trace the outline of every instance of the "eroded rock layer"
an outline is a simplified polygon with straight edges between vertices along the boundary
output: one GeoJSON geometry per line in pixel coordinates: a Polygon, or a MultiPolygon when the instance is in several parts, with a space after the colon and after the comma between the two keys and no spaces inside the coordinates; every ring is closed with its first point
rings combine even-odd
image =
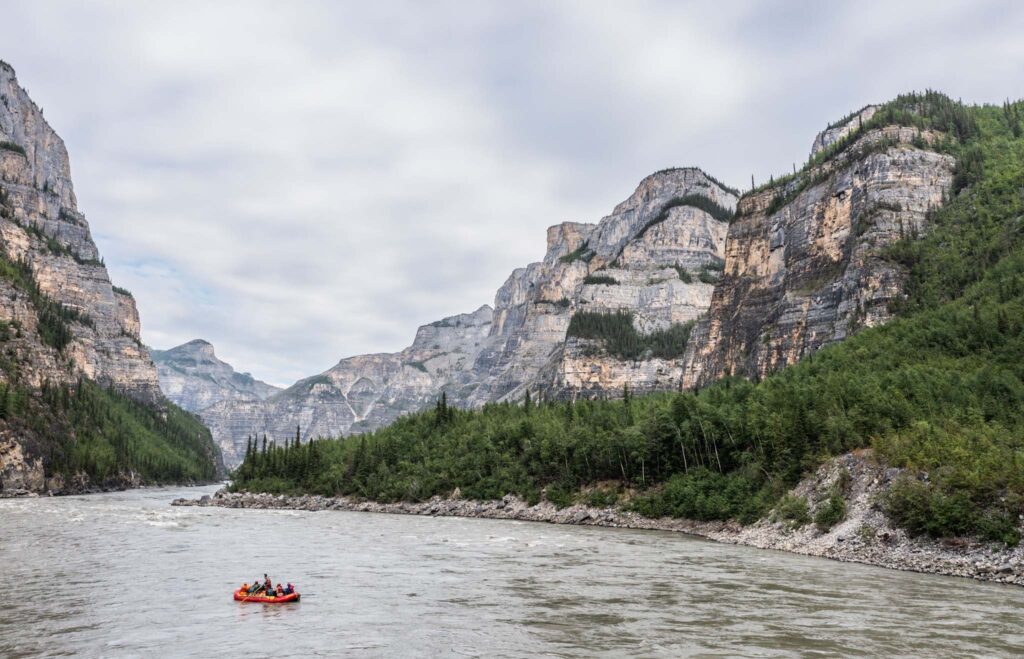
{"type": "Polygon", "coordinates": [[[883,127],[855,137],[878,108],[870,105],[817,135],[811,148],[814,165],[783,184],[742,197],[696,168],[669,169],[645,178],[630,197],[596,224],[567,222],[548,228],[545,258],[513,272],[497,293],[493,307],[421,328],[412,347],[398,354],[355,356],[264,401],[222,401],[202,412],[232,461],[249,434],[290,437],[300,425],[304,437],[366,431],[430,404],[444,391],[453,405],[478,406],[491,401],[520,400],[526,392],[562,398],[615,396],[626,387],[638,392],[701,386],[730,373],[758,379],[862,328],[888,321],[893,303],[904,294],[904,275],[884,254],[885,247],[900,239],[927,231],[928,210],[941,204],[951,185],[954,161],[929,146],[942,136],[903,127],[883,127]],[[636,335],[642,337],[695,323],[684,353],[611,353],[603,340],[567,335],[572,317],[581,312],[629,312],[636,335]]]}
{"type": "Polygon", "coordinates": [[[727,225],[699,208],[681,204],[679,200],[696,194],[727,209],[734,207],[736,196],[697,168],[670,169],[645,178],[631,196],[597,224],[567,222],[548,228],[546,253],[543,260],[515,270],[495,295],[495,305],[421,327],[412,346],[397,354],[364,355],[345,359],[327,372],[301,381],[264,401],[224,400],[200,411],[221,445],[228,465],[238,463],[248,436],[292,437],[298,426],[303,437],[329,436],[370,430],[393,421],[397,416],[430,406],[442,392],[457,406],[478,406],[491,401],[519,400],[528,389],[560,390],[584,385],[591,394],[609,388],[619,390],[626,379],[637,388],[661,388],[681,379],[678,363],[665,368],[650,360],[640,365],[588,349],[587,367],[578,365],[583,356],[565,336],[573,313],[584,308],[598,311],[631,310],[639,332],[646,333],[697,318],[710,304],[712,286],[695,278],[704,265],[721,263],[727,225]],[[615,285],[588,283],[588,277],[615,278],[615,285]]]}
{"type": "MultiPolygon", "coordinates": [[[[0,220],[0,243],[8,260],[27,262],[42,292],[54,300],[83,313],[84,321],[73,323],[74,340],[66,352],[74,367],[70,370],[39,354],[25,360],[27,378],[37,386],[45,380],[60,382],[81,374],[102,383],[112,384],[138,398],[152,401],[160,398],[157,374],[147,349],[141,344],[139,318],[134,299],[129,292],[114,287],[93,241],[84,215],[77,208],[65,144],[44,119],[42,112],[18,84],[12,68],[0,62],[0,190],[5,198],[4,215],[0,220]]],[[[0,320],[32,323],[25,305],[17,303],[9,285],[2,283],[4,296],[13,302],[0,307],[0,320]]]]}
{"type": "Polygon", "coordinates": [[[904,294],[904,275],[892,261],[883,257],[883,249],[901,238],[926,232],[928,211],[941,205],[953,178],[954,158],[921,147],[938,137],[913,128],[889,127],[869,132],[840,155],[805,174],[814,184],[801,189],[803,178],[796,179],[780,190],[770,190],[746,196],[740,201],[738,219],[731,224],[726,242],[724,276],[715,288],[708,316],[696,326],[685,357],[683,387],[702,386],[728,373],[757,378],[791,364],[823,346],[841,340],[859,328],[881,324],[892,317],[891,303],[904,294]],[[792,200],[773,210],[773,200],[780,194],[792,200]]]}
{"type": "Polygon", "coordinates": [[[152,350],[151,354],[158,371],[160,387],[167,397],[186,410],[197,412],[223,400],[262,401],[282,389],[253,378],[249,373],[237,373],[232,366],[218,359],[211,344],[205,340],[197,339],[168,350],[152,350]]]}

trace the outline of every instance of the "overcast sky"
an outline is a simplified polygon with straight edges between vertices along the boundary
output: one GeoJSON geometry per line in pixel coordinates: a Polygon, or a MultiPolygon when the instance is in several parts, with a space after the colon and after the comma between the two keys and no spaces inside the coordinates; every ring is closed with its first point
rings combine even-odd
{"type": "Polygon", "coordinates": [[[739,188],[803,161],[817,130],[853,109],[913,89],[936,88],[966,101],[993,102],[1024,96],[1024,2],[749,3],[617,2],[77,2],[0,0],[0,57],[10,63],[69,148],[78,199],[115,282],[136,293],[147,344],[164,349],[193,338],[205,338],[235,367],[280,386],[324,370],[346,355],[403,349],[421,324],[487,304],[511,270],[543,257],[546,227],[564,221],[597,221],[631,193],[641,178],[664,167],[695,165],[739,188]]]}

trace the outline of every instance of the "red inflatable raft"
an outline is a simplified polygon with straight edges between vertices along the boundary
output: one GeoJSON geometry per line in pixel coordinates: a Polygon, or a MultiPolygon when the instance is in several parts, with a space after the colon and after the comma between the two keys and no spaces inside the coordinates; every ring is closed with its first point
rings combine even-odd
{"type": "Polygon", "coordinates": [[[300,595],[297,591],[287,595],[271,597],[261,594],[249,595],[244,591],[240,589],[234,592],[234,600],[242,602],[253,602],[273,604],[279,604],[283,603],[296,602],[300,600],[300,595]]]}

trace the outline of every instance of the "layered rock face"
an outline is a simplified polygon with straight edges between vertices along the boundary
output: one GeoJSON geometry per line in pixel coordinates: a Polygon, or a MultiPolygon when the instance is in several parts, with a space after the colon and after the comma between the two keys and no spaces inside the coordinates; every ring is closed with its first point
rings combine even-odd
{"type": "MultiPolygon", "coordinates": [[[[671,207],[666,219],[626,244],[613,266],[597,272],[615,282],[583,284],[574,309],[603,312],[627,311],[632,313],[634,325],[639,333],[646,334],[698,319],[710,306],[713,284],[699,280],[700,273],[711,274],[707,266],[719,266],[723,260],[727,223],[715,219],[705,211],[689,206],[671,207]]],[[[569,336],[539,375],[539,384],[550,395],[556,397],[598,396],[612,392],[621,392],[627,386],[636,391],[664,390],[678,387],[682,376],[681,360],[649,357],[636,360],[623,360],[607,354],[593,341],[569,336]]],[[[720,195],[723,206],[732,207],[736,199],[720,195]]]]}
{"type": "Polygon", "coordinates": [[[249,373],[237,373],[232,366],[218,359],[211,344],[201,338],[167,350],[151,350],[153,360],[157,368],[160,388],[169,399],[186,410],[197,412],[223,400],[261,401],[278,392],[280,388],[255,379],[249,373]]]}
{"type": "Polygon", "coordinates": [[[811,153],[812,157],[832,146],[862,126],[863,122],[870,120],[878,110],[878,105],[868,105],[841,122],[831,126],[818,134],[812,144],[811,153]]]}
{"type": "Polygon", "coordinates": [[[556,397],[579,391],[621,390],[624,379],[639,388],[657,388],[666,377],[656,366],[623,361],[601,353],[598,346],[565,339],[570,319],[575,311],[632,311],[637,329],[643,334],[697,318],[710,304],[711,286],[695,280],[683,282],[679,268],[695,275],[702,266],[721,261],[727,224],[690,205],[672,205],[688,195],[699,195],[727,209],[735,206],[736,196],[695,167],[661,171],[642,180],[636,191],[596,225],[564,224],[549,229],[546,259],[514,272],[495,298],[496,318],[489,344],[476,367],[482,383],[468,402],[473,406],[496,400],[519,400],[528,388],[541,389],[556,397]],[[588,277],[609,279],[615,283],[588,283],[588,277]]]}
{"type": "MultiPolygon", "coordinates": [[[[93,420],[69,419],[59,410],[38,410],[45,405],[41,390],[47,385],[73,384],[82,378],[115,388],[149,407],[168,405],[159,388],[156,368],[140,338],[140,318],[131,293],[112,285],[85,218],[78,209],[65,144],[44,119],[42,112],[19,85],[12,68],[0,61],[0,246],[3,275],[0,279],[0,376],[5,412],[0,423],[0,490],[73,491],[95,486],[84,471],[71,475],[68,483],[59,475],[48,477],[44,457],[60,460],[64,446],[76,440],[74,428],[87,428],[93,420]],[[16,405],[9,401],[19,394],[30,401],[16,405]],[[60,440],[55,442],[53,432],[60,432],[60,440]]],[[[115,474],[107,474],[105,484],[137,485],[140,476],[122,465],[115,474]]],[[[133,402],[121,411],[127,415],[143,414],[133,402]]]]}
{"type": "Polygon", "coordinates": [[[492,309],[485,305],[470,314],[460,314],[420,327],[412,345],[401,352],[355,356],[341,360],[336,366],[318,375],[303,380],[262,400],[228,397],[198,412],[221,447],[227,467],[236,466],[243,458],[247,437],[265,435],[278,441],[295,436],[297,426],[303,439],[367,431],[386,425],[402,414],[419,410],[433,403],[443,390],[454,400],[465,400],[475,385],[471,370],[487,338],[492,320],[492,309]]]}
{"type": "MultiPolygon", "coordinates": [[[[737,198],[737,194],[696,168],[665,170],[643,180],[634,193],[597,224],[563,223],[548,229],[545,259],[514,271],[496,294],[494,307],[420,328],[413,346],[398,354],[356,356],[263,401],[221,401],[202,412],[232,462],[250,433],[280,438],[293,435],[299,424],[305,437],[367,431],[432,403],[443,390],[453,404],[472,407],[495,401],[520,400],[527,391],[563,398],[619,395],[625,386],[638,392],[703,386],[729,373],[760,378],[860,329],[889,320],[891,302],[904,294],[903,275],[881,252],[894,241],[926,231],[928,210],[941,204],[951,185],[954,160],[928,148],[940,136],[894,126],[873,130],[785,184],[737,198]],[[638,336],[696,322],[684,354],[656,358],[651,350],[629,360],[608,353],[603,342],[566,335],[574,313],[629,311],[638,336]],[[735,207],[739,212],[730,224],[726,215],[735,207]]],[[[832,150],[878,110],[870,105],[815,137],[811,156],[832,150]]]]}
{"type": "MultiPolygon", "coordinates": [[[[685,356],[683,386],[703,386],[729,373],[758,378],[793,363],[824,345],[841,340],[859,328],[883,323],[891,317],[890,303],[904,293],[904,276],[891,262],[879,256],[883,249],[897,240],[927,231],[927,212],[941,204],[951,185],[955,159],[914,145],[927,145],[937,137],[912,128],[888,127],[868,132],[842,153],[786,185],[782,190],[769,190],[742,198],[737,220],[731,224],[727,235],[724,278],[716,285],[707,317],[697,325],[685,356]],[[775,195],[790,201],[772,211],[775,195]]],[[[815,146],[829,141],[819,136],[815,146]]]]}
{"type": "Polygon", "coordinates": [[[735,195],[696,168],[661,171],[643,180],[634,193],[597,224],[565,223],[548,228],[545,259],[514,271],[496,294],[494,309],[486,307],[421,327],[412,346],[399,353],[352,357],[265,400],[225,400],[199,411],[223,449],[227,465],[237,464],[250,434],[280,439],[293,436],[298,425],[303,438],[368,431],[432,404],[443,391],[454,406],[478,406],[488,402],[521,399],[527,389],[552,391],[552,396],[577,386],[593,394],[609,389],[620,390],[624,381],[637,388],[652,389],[680,380],[680,367],[675,362],[667,368],[650,359],[642,363],[625,362],[609,355],[595,355],[595,346],[580,348],[565,336],[573,313],[580,309],[633,311],[639,332],[646,333],[697,318],[710,304],[712,286],[694,278],[703,266],[722,262],[726,223],[691,205],[678,205],[681,198],[697,194],[727,209],[735,206],[735,195]],[[586,283],[588,276],[615,277],[615,286],[586,283]],[[684,281],[681,272],[694,274],[684,281]]]}
{"type": "MultiPolygon", "coordinates": [[[[161,399],[156,370],[145,347],[141,344],[138,311],[130,293],[114,287],[91,236],[85,217],[79,212],[70,176],[70,167],[65,145],[44,119],[41,111],[18,84],[12,68],[0,62],[0,188],[4,201],[4,212],[0,222],[0,241],[8,260],[27,262],[42,292],[54,300],[83,313],[87,318],[72,324],[74,340],[66,352],[73,368],[41,354],[47,351],[27,347],[24,376],[37,386],[45,380],[62,382],[81,374],[102,383],[113,385],[139,399],[154,401],[161,399]]],[[[10,303],[0,308],[0,319],[31,323],[31,315],[8,284],[4,283],[2,293],[10,303]]]]}

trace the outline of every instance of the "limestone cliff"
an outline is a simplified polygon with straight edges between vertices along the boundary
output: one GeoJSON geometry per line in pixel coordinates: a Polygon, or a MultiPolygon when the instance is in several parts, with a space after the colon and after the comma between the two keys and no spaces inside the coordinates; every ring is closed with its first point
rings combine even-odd
{"type": "MultiPolygon", "coordinates": [[[[64,143],[43,118],[42,112],[18,84],[13,70],[0,63],[0,190],[3,196],[3,216],[0,220],[0,243],[7,259],[27,263],[41,291],[52,299],[83,314],[83,322],[73,323],[74,339],[66,354],[74,367],[70,370],[45,360],[26,359],[24,373],[35,385],[45,380],[61,381],[80,373],[99,382],[114,385],[140,399],[155,401],[161,398],[156,370],[145,347],[140,342],[138,313],[131,293],[114,287],[91,236],[85,217],[78,209],[70,174],[70,165],[64,143]]],[[[0,320],[12,320],[25,310],[5,305],[0,320]]]]}
{"type": "Polygon", "coordinates": [[[232,366],[218,359],[211,344],[201,338],[167,350],[152,350],[151,354],[158,371],[160,388],[168,398],[186,410],[197,412],[223,400],[264,400],[282,389],[253,378],[249,373],[237,373],[232,366]]]}
{"type": "Polygon", "coordinates": [[[862,131],[878,109],[868,106],[821,132],[813,142],[810,166],[786,180],[742,197],[695,167],[665,170],[644,178],[632,195],[596,224],[568,222],[548,228],[545,258],[513,272],[496,294],[493,312],[488,308],[421,328],[412,347],[398,354],[356,356],[263,401],[223,401],[202,411],[231,463],[250,432],[283,439],[301,425],[304,437],[366,431],[430,404],[443,390],[454,405],[469,406],[522,398],[527,390],[553,397],[618,395],[626,385],[637,392],[702,386],[729,373],[759,378],[859,329],[889,320],[891,303],[904,293],[903,273],[881,253],[896,240],[927,231],[928,210],[941,204],[952,180],[954,161],[931,147],[940,135],[890,125],[862,131]],[[585,312],[628,312],[637,338],[695,324],[684,350],[665,355],[641,350],[628,357],[609,351],[603,340],[568,334],[572,317],[585,312]]]}
{"type": "MultiPolygon", "coordinates": [[[[891,317],[891,303],[904,293],[904,275],[891,261],[881,257],[884,248],[900,238],[926,232],[928,211],[941,205],[953,179],[954,158],[928,149],[937,136],[911,128],[890,126],[869,131],[837,156],[803,172],[786,184],[745,196],[739,203],[738,218],[730,225],[726,243],[724,276],[716,286],[707,317],[696,326],[684,360],[684,387],[702,386],[729,373],[758,378],[794,362],[829,343],[841,340],[859,328],[883,323],[891,317]]],[[[814,146],[827,142],[820,135],[814,146]]]]}
{"type": "Polygon", "coordinates": [[[548,230],[548,250],[544,260],[514,272],[495,298],[495,320],[488,346],[475,367],[481,384],[468,402],[476,406],[492,400],[518,400],[528,388],[549,390],[555,396],[578,390],[621,390],[624,379],[640,389],[659,386],[663,378],[657,366],[633,364],[595,352],[595,346],[565,341],[571,315],[580,310],[608,312],[623,309],[633,312],[638,332],[646,333],[697,318],[710,303],[711,286],[695,279],[701,267],[721,261],[727,224],[692,204],[693,197],[700,197],[727,211],[735,205],[736,194],[697,168],[664,169],[644,179],[631,196],[597,224],[562,224],[548,230]]]}
{"type": "Polygon", "coordinates": [[[175,473],[179,479],[213,478],[217,457],[208,436],[196,420],[177,415],[160,391],[156,369],[140,339],[140,321],[134,298],[128,291],[113,286],[83,214],[78,210],[65,144],[44,119],[42,111],[19,85],[11,67],[0,61],[0,490],[77,490],[102,485],[130,485],[175,473]],[[160,461],[155,458],[142,467],[140,456],[145,453],[178,432],[188,437],[160,461]],[[147,437],[113,437],[137,422],[146,429],[147,437]],[[116,431],[103,432],[104,424],[118,424],[116,431]],[[89,449],[80,442],[83,435],[90,439],[89,449]]]}
{"type": "Polygon", "coordinates": [[[278,441],[294,436],[298,426],[304,439],[367,431],[391,423],[401,414],[417,411],[433,403],[443,390],[454,400],[465,400],[475,386],[472,368],[488,334],[492,319],[492,309],[486,305],[471,314],[460,314],[420,327],[411,346],[400,352],[356,356],[344,359],[332,368],[318,375],[302,380],[264,400],[228,398],[198,411],[222,449],[226,466],[233,467],[243,458],[247,436],[267,436],[278,441]]]}
{"type": "Polygon", "coordinates": [[[654,389],[679,383],[679,364],[663,365],[654,360],[627,362],[608,355],[595,356],[594,346],[581,347],[565,338],[572,314],[579,309],[634,311],[638,331],[646,333],[697,318],[710,304],[712,285],[696,278],[703,267],[721,264],[727,223],[694,205],[696,196],[730,213],[736,201],[735,194],[697,168],[662,170],[644,179],[631,196],[597,224],[567,222],[548,228],[545,259],[514,271],[496,294],[494,309],[487,307],[420,327],[413,345],[399,353],[349,357],[327,372],[301,381],[266,400],[224,400],[199,411],[223,449],[227,465],[237,464],[249,434],[281,439],[294,435],[297,425],[305,438],[371,430],[431,404],[443,391],[454,406],[478,406],[491,401],[518,400],[528,390],[585,388],[591,394],[622,387],[624,381],[636,388],[654,389]],[[615,285],[594,283],[593,277],[614,278],[615,285]]]}

